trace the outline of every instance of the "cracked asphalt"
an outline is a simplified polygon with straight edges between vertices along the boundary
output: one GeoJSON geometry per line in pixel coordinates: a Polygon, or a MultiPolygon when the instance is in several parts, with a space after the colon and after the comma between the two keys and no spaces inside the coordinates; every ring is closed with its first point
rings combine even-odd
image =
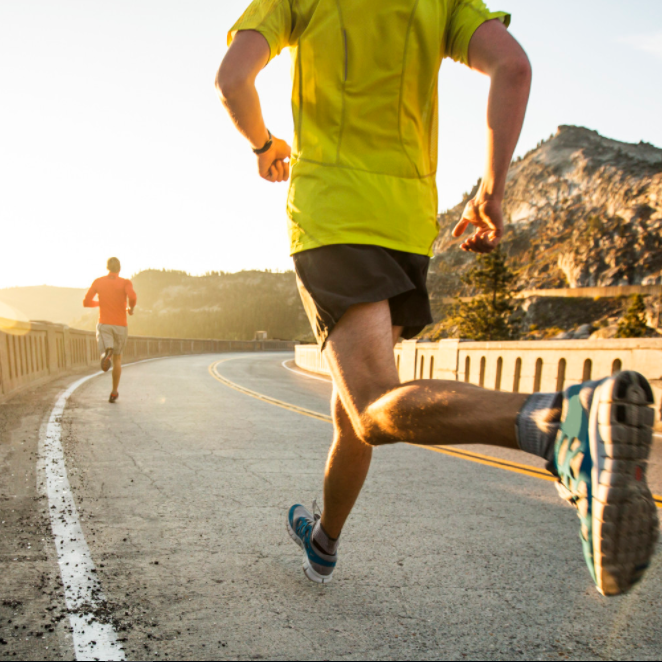
{"type": "MultiPolygon", "coordinates": [[[[658,603],[662,581],[662,564],[656,559],[646,581],[628,596],[608,600],[595,592],[581,556],[576,516],[547,481],[403,445],[378,449],[363,493],[342,537],[339,565],[330,586],[308,583],[301,570],[301,553],[285,532],[285,515],[292,502],[310,503],[322,495],[321,479],[332,426],[242,394],[213,379],[207,369],[212,362],[228,357],[217,369],[225,378],[265,395],[328,415],[331,384],[289,372],[281,364],[290,353],[181,357],[126,367],[117,405],[108,405],[109,375],[90,380],[72,395],[63,420],[63,440],[70,483],[110,612],[129,659],[396,659],[661,659],[662,619],[658,603]]],[[[72,659],[73,651],[66,626],[56,564],[45,519],[46,505],[34,491],[34,441],[58,384],[0,406],[0,425],[6,416],[2,442],[0,576],[0,653],[2,659],[72,659]]],[[[662,493],[661,451],[656,446],[652,470],[654,492],[662,493]]],[[[504,450],[498,456],[540,467],[538,459],[504,450]]],[[[497,455],[492,448],[473,447],[477,451],[497,455]]]]}

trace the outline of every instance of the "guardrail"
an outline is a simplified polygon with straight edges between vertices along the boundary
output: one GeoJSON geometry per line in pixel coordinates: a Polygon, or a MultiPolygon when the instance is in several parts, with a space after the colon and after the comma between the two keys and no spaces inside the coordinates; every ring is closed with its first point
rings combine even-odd
{"type": "MultiPolygon", "coordinates": [[[[0,318],[0,401],[27,387],[73,370],[80,370],[98,366],[99,357],[95,333],[70,328],[66,326],[44,322],[24,322],[0,318]]],[[[265,340],[257,341],[240,341],[161,338],[130,336],[123,354],[124,361],[128,362],[148,358],[182,355],[239,351],[291,351],[297,343],[286,341],[265,340]]]]}
{"type": "Polygon", "coordinates": [[[578,298],[602,298],[628,296],[636,294],[658,296],[662,296],[662,285],[622,285],[620,286],[584,287],[571,288],[541,289],[524,290],[515,294],[516,298],[543,297],[578,298]]]}
{"type": "MultiPolygon", "coordinates": [[[[513,295],[517,299],[525,299],[534,297],[551,298],[611,298],[624,297],[639,294],[656,297],[662,300],[662,285],[626,285],[622,286],[587,287],[544,289],[535,289],[518,291],[513,295]]],[[[459,301],[472,301],[475,296],[466,296],[464,297],[440,297],[440,301],[445,304],[453,304],[459,301]]]]}
{"type": "MultiPolygon", "coordinates": [[[[613,340],[478,342],[455,340],[444,340],[434,343],[414,340],[401,342],[395,349],[396,364],[402,381],[432,378],[466,382],[496,390],[525,393],[558,391],[577,383],[609,375],[620,370],[633,369],[643,374],[651,381],[656,397],[656,421],[660,421],[659,405],[662,398],[662,339],[619,339],[613,340]]],[[[328,367],[317,345],[298,345],[295,349],[295,360],[298,366],[310,371],[329,375],[328,367]]]]}

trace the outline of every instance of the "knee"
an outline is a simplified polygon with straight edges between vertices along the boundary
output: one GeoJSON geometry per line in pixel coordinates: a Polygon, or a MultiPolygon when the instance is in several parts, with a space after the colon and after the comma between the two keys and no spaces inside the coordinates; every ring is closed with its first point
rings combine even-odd
{"type": "Polygon", "coordinates": [[[366,408],[360,415],[361,438],[368,444],[372,446],[378,446],[410,440],[414,421],[413,416],[419,408],[407,403],[408,396],[406,388],[401,387],[392,390],[381,397],[366,408]]]}
{"type": "Polygon", "coordinates": [[[396,443],[398,441],[387,428],[380,419],[381,417],[375,416],[369,409],[361,415],[357,433],[362,442],[373,447],[396,443]]]}
{"type": "Polygon", "coordinates": [[[356,412],[355,415],[350,417],[339,398],[335,397],[332,408],[333,418],[337,433],[341,435],[350,435],[356,438],[364,444],[370,447],[382,445],[388,443],[393,443],[391,436],[386,434],[375,418],[369,410],[365,412],[356,412]]]}

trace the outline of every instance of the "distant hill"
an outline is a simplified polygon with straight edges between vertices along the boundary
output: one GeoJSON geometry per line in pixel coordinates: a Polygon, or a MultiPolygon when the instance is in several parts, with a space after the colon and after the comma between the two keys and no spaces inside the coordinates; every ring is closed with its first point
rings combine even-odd
{"type": "MultiPolygon", "coordinates": [[[[137,335],[169,337],[234,339],[241,340],[253,339],[257,330],[266,330],[269,338],[288,339],[312,339],[312,334],[299,298],[294,272],[276,273],[265,271],[246,271],[235,273],[216,272],[202,276],[192,276],[182,271],[146,270],[133,276],[132,281],[138,297],[136,312],[129,322],[131,333],[137,335]]],[[[96,319],[75,319],[73,326],[94,330],[96,319]]]]}
{"type": "Polygon", "coordinates": [[[75,318],[80,318],[84,311],[82,304],[86,289],[54,287],[43,285],[0,289],[0,303],[17,312],[17,317],[32,320],[42,320],[69,325],[75,318]]]}
{"type": "MultiPolygon", "coordinates": [[[[170,337],[236,339],[253,339],[257,330],[266,330],[269,338],[312,340],[312,334],[299,297],[294,272],[245,271],[233,274],[218,272],[196,277],[180,271],[146,270],[131,277],[139,299],[135,314],[130,320],[130,332],[135,335],[170,337]]],[[[42,320],[65,324],[73,328],[94,331],[99,309],[84,309],[82,303],[86,289],[39,286],[0,289],[0,316],[16,317],[20,319],[42,320]]]]}

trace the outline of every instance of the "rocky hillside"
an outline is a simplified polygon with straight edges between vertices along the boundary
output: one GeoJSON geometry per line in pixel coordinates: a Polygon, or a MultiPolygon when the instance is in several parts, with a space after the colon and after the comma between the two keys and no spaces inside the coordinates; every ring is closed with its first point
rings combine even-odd
{"type": "MultiPolygon", "coordinates": [[[[518,289],[597,286],[662,283],[662,150],[646,143],[630,144],[608,139],[589,129],[562,125],[554,135],[511,165],[504,203],[507,231],[504,247],[519,271],[518,289]]],[[[460,204],[439,216],[440,233],[434,247],[435,254],[430,281],[432,293],[438,297],[461,293],[460,274],[471,265],[473,257],[457,249],[460,241],[451,239],[450,233],[472,191],[460,204]]]]}

